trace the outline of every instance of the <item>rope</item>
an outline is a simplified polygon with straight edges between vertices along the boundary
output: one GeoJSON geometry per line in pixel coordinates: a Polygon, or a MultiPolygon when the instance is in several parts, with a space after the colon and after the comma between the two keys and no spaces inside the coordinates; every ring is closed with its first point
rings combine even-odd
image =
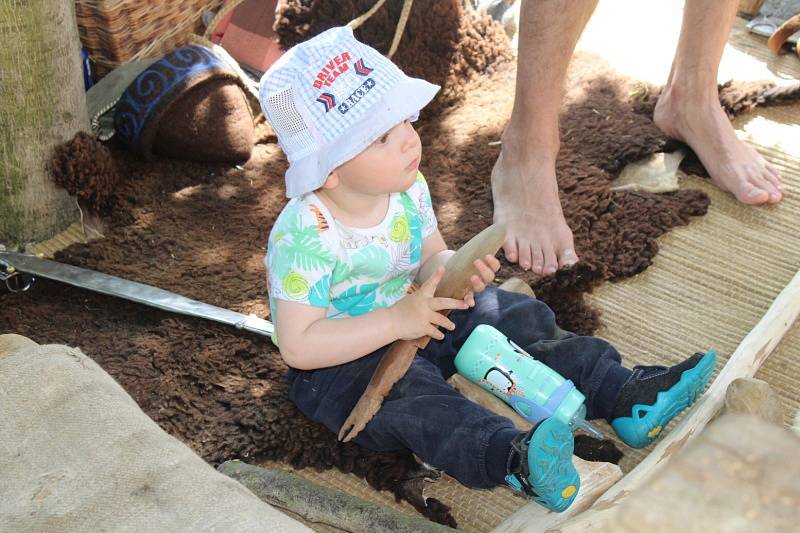
{"type": "Polygon", "coordinates": [[[789,102],[800,99],[800,83],[786,86],[778,86],[770,88],[761,93],[757,98],[757,104],[763,106],[789,102]]]}
{"type": "Polygon", "coordinates": [[[376,12],[385,2],[385,0],[377,0],[373,7],[363,14],[350,22],[346,25],[354,30],[358,28],[376,12]]]}
{"type": "Polygon", "coordinates": [[[208,25],[203,35],[204,38],[208,40],[220,21],[231,11],[245,0],[228,0],[219,10],[208,25]]]}
{"type": "MultiPolygon", "coordinates": [[[[404,2],[401,13],[387,57],[391,59],[398,47],[413,5],[413,0],[404,0],[404,2]]],[[[377,2],[365,13],[348,23],[347,25],[354,30],[361,26],[367,20],[385,3],[385,0],[377,0],[377,2]]]]}
{"type": "Polygon", "coordinates": [[[404,2],[396,31],[387,57],[391,59],[398,47],[413,4],[413,0],[404,0],[404,2]]]}
{"type": "Polygon", "coordinates": [[[195,34],[191,34],[187,36],[187,44],[195,44],[204,46],[210,49],[214,49],[216,44],[211,41],[205,36],[195,34]]]}

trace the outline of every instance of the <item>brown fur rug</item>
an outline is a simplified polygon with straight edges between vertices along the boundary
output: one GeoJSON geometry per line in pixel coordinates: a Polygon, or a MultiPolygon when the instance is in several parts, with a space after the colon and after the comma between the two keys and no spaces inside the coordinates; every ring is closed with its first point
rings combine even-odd
{"type": "MultiPolygon", "coordinates": [[[[237,457],[251,462],[260,457],[286,461],[298,467],[337,468],[365,477],[373,487],[392,491],[435,521],[455,525],[446,505],[434,500],[422,501],[411,480],[421,474],[410,452],[376,454],[355,445],[338,443],[333,433],[303,417],[286,398],[285,365],[268,339],[202,320],[188,318],[43,280],[26,293],[0,293],[0,331],[24,334],[39,343],[61,343],[79,347],[121,383],[148,415],[212,464],[237,457]]],[[[82,137],[60,151],[53,164],[58,181],[105,214],[106,239],[72,247],[57,255],[60,261],[142,282],[223,307],[267,317],[266,292],[262,259],[269,229],[284,203],[283,173],[287,165],[275,142],[258,143],[249,162],[242,167],[157,159],[146,163],[114,145],[108,148],[82,137]]],[[[608,191],[608,184],[626,163],[673,145],[651,122],[656,90],[641,91],[638,83],[614,74],[594,57],[573,60],[562,112],[562,148],[558,161],[558,177],[566,216],[583,262],[576,268],[539,281],[506,263],[500,276],[517,275],[532,281],[538,295],[555,309],[561,326],[588,335],[599,326],[599,316],[584,304],[583,295],[602,282],[630,276],[648,267],[658,250],[656,237],[705,213],[709,200],[702,192],[688,190],[666,195],[608,191]]],[[[428,177],[442,234],[452,247],[459,246],[492,221],[489,175],[499,149],[487,143],[500,137],[513,94],[513,65],[499,29],[484,19],[466,24],[456,11],[460,29],[448,39],[415,47],[423,32],[414,13],[396,59],[445,73],[443,95],[418,123],[423,142],[422,172],[428,177]],[[445,53],[454,53],[456,66],[446,60],[445,53]],[[473,62],[482,50],[483,62],[473,62]]],[[[763,86],[724,86],[721,98],[732,113],[795,95],[770,97],[763,86]]],[[[387,17],[381,43],[387,48],[395,23],[387,17]]],[[[305,7],[321,18],[322,2],[294,2],[305,7]]],[[[268,128],[261,125],[260,138],[270,140],[268,128]]],[[[426,1],[416,0],[414,10],[425,8],[426,1]]],[[[430,0],[427,8],[447,5],[430,0]]],[[[436,24],[432,14],[423,24],[436,24]]],[[[296,33],[307,36],[310,26],[296,33]]]]}

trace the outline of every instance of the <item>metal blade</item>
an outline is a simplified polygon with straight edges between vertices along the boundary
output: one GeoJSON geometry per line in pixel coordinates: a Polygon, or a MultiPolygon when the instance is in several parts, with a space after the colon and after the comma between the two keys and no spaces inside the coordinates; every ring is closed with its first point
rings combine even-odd
{"type": "Polygon", "coordinates": [[[252,315],[247,315],[201,302],[149,285],[127,280],[114,276],[25,254],[0,251],[0,267],[12,267],[18,271],[46,278],[78,287],[144,304],[168,311],[227,324],[262,335],[271,336],[274,332],[273,323],[252,315]]]}

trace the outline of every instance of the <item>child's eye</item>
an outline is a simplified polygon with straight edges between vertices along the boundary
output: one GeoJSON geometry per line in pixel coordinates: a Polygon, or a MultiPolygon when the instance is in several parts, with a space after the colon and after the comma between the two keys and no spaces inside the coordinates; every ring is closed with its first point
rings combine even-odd
{"type": "Polygon", "coordinates": [[[388,140],[388,134],[385,134],[376,141],[379,144],[386,144],[386,143],[388,140]]]}

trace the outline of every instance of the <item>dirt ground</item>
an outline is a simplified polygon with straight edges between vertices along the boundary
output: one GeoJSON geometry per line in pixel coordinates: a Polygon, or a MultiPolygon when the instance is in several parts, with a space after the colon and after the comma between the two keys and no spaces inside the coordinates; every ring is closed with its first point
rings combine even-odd
{"type": "MultiPolygon", "coordinates": [[[[20,333],[39,343],[59,343],[79,347],[119,381],[149,416],[212,464],[237,457],[247,461],[259,457],[283,460],[298,467],[339,468],[363,476],[376,488],[387,489],[404,498],[403,480],[413,475],[416,463],[408,452],[377,454],[351,444],[342,445],[324,428],[305,419],[286,398],[285,365],[268,339],[202,320],[184,317],[43,280],[26,293],[0,293],[0,332],[20,333]]],[[[160,158],[144,163],[112,143],[109,155],[87,140],[75,144],[68,154],[77,166],[102,164],[104,174],[115,174],[113,192],[99,195],[106,238],[62,251],[56,260],[152,285],[222,307],[269,317],[262,260],[268,233],[285,200],[283,178],[286,162],[269,131],[262,125],[251,159],[241,166],[192,163],[160,158]]],[[[657,236],[706,213],[709,198],[702,192],[689,190],[661,195],[637,192],[609,192],[608,185],[626,163],[675,146],[654,126],[651,116],[658,90],[613,73],[597,58],[582,54],[573,60],[562,111],[561,128],[562,147],[557,168],[565,215],[573,231],[581,263],[575,268],[541,280],[505,262],[498,278],[521,277],[554,309],[562,327],[587,335],[598,329],[601,317],[584,303],[584,295],[601,283],[629,277],[647,268],[658,251],[657,236]]],[[[489,175],[500,148],[489,144],[499,138],[513,102],[514,64],[500,59],[457,91],[446,91],[448,101],[423,116],[418,125],[423,144],[421,170],[428,179],[441,232],[451,247],[458,247],[493,220],[489,175]]],[[[761,86],[727,88],[724,98],[731,110],[741,111],[753,104],[761,86]]],[[[447,523],[446,501],[425,513],[447,523]]]]}

